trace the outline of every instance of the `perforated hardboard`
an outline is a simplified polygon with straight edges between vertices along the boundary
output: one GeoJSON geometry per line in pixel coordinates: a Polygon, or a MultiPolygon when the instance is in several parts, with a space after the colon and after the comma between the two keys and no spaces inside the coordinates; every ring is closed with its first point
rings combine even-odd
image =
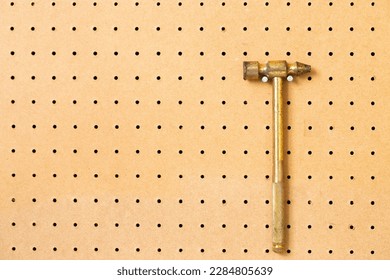
{"type": "Polygon", "coordinates": [[[0,10],[0,255],[1,259],[388,259],[390,250],[389,237],[389,111],[386,107],[389,103],[389,1],[201,1],[1,1],[0,10]],[[271,252],[272,109],[271,84],[243,81],[242,62],[247,59],[265,62],[273,58],[312,64],[312,73],[285,84],[285,122],[286,200],[288,245],[284,255],[271,252]]]}

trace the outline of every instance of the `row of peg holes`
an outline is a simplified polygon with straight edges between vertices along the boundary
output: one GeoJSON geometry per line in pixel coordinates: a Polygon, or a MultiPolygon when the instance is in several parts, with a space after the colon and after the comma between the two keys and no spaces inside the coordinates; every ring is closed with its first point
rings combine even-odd
{"type": "MultiPolygon", "coordinates": [[[[269,26],[265,26],[263,31],[270,31],[270,30],[269,26]]],[[[139,31],[141,27],[138,26],[134,27],[134,31],[139,31]]],[[[156,32],[157,31],[161,31],[161,28],[162,27],[159,26],[155,27],[156,32]]],[[[199,26],[199,31],[205,31],[205,29],[203,26],[199,26]]],[[[227,27],[224,26],[220,27],[221,32],[222,31],[226,31],[226,28],[227,27]]],[[[114,26],[112,31],[117,31],[120,29],[116,26],[114,26]]],[[[309,26],[305,29],[308,31],[312,31],[312,28],[313,27],[309,26]]],[[[97,31],[99,29],[95,26],[91,28],[93,31],[97,31]]],[[[292,30],[291,27],[288,26],[285,28],[288,32],[292,30]]],[[[32,31],[36,31],[36,27],[33,26],[29,29],[32,31]]],[[[77,31],[77,27],[74,26],[70,29],[73,31],[77,31]]],[[[241,29],[244,31],[248,31],[248,27],[245,26],[241,29]]],[[[11,25],[10,30],[11,31],[15,31],[15,27],[11,25]]],[[[177,29],[179,31],[183,31],[183,29],[180,25],[177,29]]],[[[348,27],[351,32],[355,30],[354,27],[348,27]]],[[[51,27],[51,31],[56,31],[56,27],[51,27]]],[[[333,27],[328,27],[328,31],[333,31],[333,27]]],[[[372,32],[375,31],[375,27],[371,27],[370,29],[372,32]]]]}
{"type": "MultiPolygon", "coordinates": [[[[51,52],[52,56],[56,56],[57,55],[57,51],[53,51],[51,52]]],[[[140,53],[141,52],[137,51],[133,54],[139,57],[140,53]]],[[[224,51],[222,51],[221,54],[221,56],[225,56],[228,54],[224,51]]],[[[98,54],[98,53],[99,52],[95,51],[91,53],[95,56],[99,55],[98,54]]],[[[158,51],[156,53],[157,56],[161,56],[162,52],[158,51]]],[[[199,54],[200,56],[204,56],[205,54],[202,50],[199,54]]],[[[119,52],[115,51],[113,54],[116,56],[120,55],[119,54],[119,52]]],[[[183,52],[179,51],[177,54],[180,56],[184,55],[183,54],[183,52]]],[[[16,52],[12,51],[11,50],[10,55],[14,56],[16,52]]],[[[35,56],[37,52],[33,51],[32,50],[31,55],[35,56]]],[[[76,56],[78,52],[74,51],[73,50],[72,55],[76,56]]],[[[355,54],[354,52],[350,52],[349,54],[350,56],[354,56],[355,54]]],[[[329,56],[333,56],[333,52],[329,52],[328,54],[329,56]]],[[[370,52],[371,56],[375,56],[375,52],[370,52]]],[[[243,56],[247,56],[247,52],[243,52],[243,56]]],[[[311,56],[312,54],[311,52],[307,52],[308,56],[311,56]]],[[[285,54],[289,56],[292,54],[289,52],[288,52],[285,54]]],[[[266,52],[265,55],[269,56],[269,52],[266,52]]]]}
{"type": "MultiPolygon", "coordinates": [[[[51,153],[55,154],[59,151],[57,149],[53,149],[51,153]]],[[[157,151],[156,149],[156,154],[162,154],[162,150],[158,149],[157,151]]],[[[140,154],[142,152],[138,149],[134,151],[136,154],[140,154]]],[[[112,151],[116,154],[119,154],[119,150],[117,149],[116,149],[112,151]]],[[[205,150],[200,150],[199,152],[200,154],[204,154],[206,153],[205,150]]],[[[350,151],[349,153],[351,156],[355,155],[355,152],[354,151],[350,151]]],[[[221,154],[227,154],[227,151],[222,149],[221,154]]],[[[182,150],[178,150],[178,154],[182,154],[185,152],[182,150]]],[[[308,153],[308,155],[312,155],[314,153],[310,150],[306,153],[308,153]]],[[[73,149],[73,153],[75,154],[79,152],[78,151],[77,149],[73,149]]],[[[98,154],[99,150],[96,149],[92,151],[96,154],[98,154]]],[[[243,154],[247,154],[249,153],[248,150],[243,150],[243,154]]],[[[16,149],[12,148],[14,149],[11,149],[11,153],[16,153],[16,149]]],[[[37,151],[36,149],[32,149],[31,152],[35,154],[37,151]]],[[[267,150],[265,152],[266,155],[269,155],[271,151],[267,150]]],[[[287,150],[286,154],[289,155],[291,155],[291,151],[289,150],[287,150]]],[[[333,155],[334,153],[333,151],[329,151],[329,155],[333,155]]],[[[371,155],[375,155],[375,151],[371,151],[370,153],[371,155]]],[[[268,129],[270,128],[267,125],[268,129]]],[[[224,179],[226,177],[225,175],[224,179]]]]}
{"type": "MultiPolygon", "coordinates": [[[[199,129],[203,130],[207,128],[203,125],[201,125],[199,129]]],[[[99,126],[98,125],[94,125],[93,127],[95,130],[99,128],[99,126]]],[[[141,128],[141,126],[140,125],[136,125],[135,127],[137,130],[141,128]]],[[[228,126],[224,125],[221,128],[226,131],[227,127],[228,126]]],[[[159,124],[156,128],[160,130],[163,127],[160,125],[159,124]]],[[[350,130],[354,131],[356,127],[352,126],[351,125],[350,130]]],[[[287,126],[287,130],[291,130],[293,128],[290,126],[291,125],[287,126]]],[[[313,130],[313,128],[312,126],[308,126],[307,129],[309,130],[313,130]]],[[[115,125],[114,127],[115,129],[119,129],[120,128],[119,125],[115,125]]],[[[266,128],[264,129],[269,130],[270,128],[270,126],[268,125],[264,127],[266,128]]],[[[37,127],[34,123],[31,128],[36,129],[37,127]]],[[[243,128],[245,130],[249,129],[249,127],[245,125],[243,128]]],[[[377,127],[373,126],[371,128],[372,131],[376,130],[376,128],[377,127]]],[[[12,126],[11,124],[11,128],[15,129],[16,127],[17,126],[13,124],[12,126]]],[[[330,125],[329,130],[334,130],[334,127],[330,125]]],[[[79,128],[78,127],[76,124],[72,127],[75,129],[79,128]]],[[[183,130],[183,126],[179,126],[178,128],[183,130]]],[[[34,149],[31,151],[34,153],[37,151],[34,149]]],[[[226,154],[226,150],[221,153],[226,154]]],[[[57,127],[58,126],[53,127],[55,130],[57,127]]],[[[246,154],[247,154],[247,152],[243,152],[246,154]]],[[[74,152],[77,153],[77,151],[74,152]]],[[[14,152],[16,151],[11,151],[14,152]]]]}
{"type": "MultiPolygon", "coordinates": [[[[226,205],[227,201],[225,199],[221,200],[221,205],[226,205]]],[[[162,201],[162,200],[157,198],[156,203],[161,205],[162,201]]],[[[329,199],[328,204],[333,206],[334,202],[334,201],[329,199]]],[[[347,203],[352,206],[356,204],[352,200],[347,203]]],[[[198,202],[201,204],[205,204],[206,203],[204,199],[202,199],[198,202]]],[[[247,205],[250,202],[247,200],[243,200],[243,204],[247,205]]],[[[56,203],[59,201],[55,198],[53,198],[51,202],[56,203]]],[[[141,203],[140,199],[135,199],[135,203],[139,204],[140,203],[141,203]]],[[[181,199],[179,199],[177,203],[182,204],[185,202],[181,199]]],[[[93,201],[96,205],[99,201],[96,197],[93,201]]],[[[307,201],[308,205],[312,205],[314,203],[310,200],[307,201]]],[[[37,202],[37,198],[33,198],[31,202],[36,203],[37,202]]],[[[291,200],[287,200],[286,203],[288,205],[292,204],[291,200]]],[[[370,201],[370,205],[374,206],[375,205],[375,201],[370,201]]],[[[114,201],[117,205],[119,203],[119,199],[114,199],[114,201]]],[[[72,202],[77,203],[78,202],[77,198],[74,198],[72,202]]],[[[270,202],[269,200],[265,200],[264,203],[268,205],[270,202]]],[[[16,201],[15,197],[10,200],[14,203],[16,202],[16,201]]],[[[244,228],[247,228],[248,226],[247,224],[243,224],[244,228]]],[[[329,225],[329,229],[333,229],[333,225],[329,225]]],[[[114,225],[119,228],[119,226],[118,222],[114,225]]],[[[264,226],[269,229],[269,227],[268,223],[264,226]]],[[[289,229],[292,227],[289,225],[287,225],[287,228],[289,229]]],[[[310,225],[308,225],[308,228],[310,229],[313,227],[310,225]]],[[[372,231],[376,227],[372,226],[371,226],[372,231]]],[[[354,227],[350,225],[350,229],[354,229],[354,227]]],[[[13,226],[17,225],[14,223],[12,223],[12,227],[13,226]]],[[[136,228],[137,227],[141,226],[138,224],[136,224],[136,228]]],[[[224,229],[226,226],[221,225],[224,229]]],[[[75,227],[77,227],[77,224],[74,224],[75,227]]],[[[53,224],[54,227],[57,224],[53,224]]],[[[35,226],[34,223],[33,226],[35,226]]]]}
{"type": "MultiPolygon", "coordinates": [[[[138,149],[134,151],[136,154],[140,154],[142,152],[138,149]]],[[[163,152],[159,149],[155,151],[157,154],[161,154],[163,152]]],[[[53,149],[51,153],[56,154],[58,150],[57,149],[53,149]]],[[[115,154],[119,154],[119,150],[115,148],[114,152],[115,154]]],[[[222,149],[221,154],[227,154],[227,151],[222,149]]],[[[178,154],[182,154],[185,152],[182,150],[178,150],[178,154]]],[[[349,153],[352,157],[355,153],[354,151],[350,151],[349,153]]],[[[248,150],[243,150],[243,154],[247,154],[249,153],[248,150]]],[[[11,153],[16,153],[16,149],[12,148],[14,149],[11,149],[11,153]]],[[[79,151],[77,149],[73,149],[73,153],[75,154],[79,151]]],[[[31,151],[32,153],[36,153],[37,151],[36,149],[32,149],[31,151]]],[[[205,154],[205,150],[200,150],[200,154],[205,154]]],[[[313,153],[310,149],[308,152],[308,155],[312,155],[313,153]]],[[[286,153],[290,156],[291,152],[289,149],[286,153]]],[[[269,150],[267,150],[266,149],[265,154],[270,154],[269,150]]],[[[333,155],[333,151],[329,151],[329,155],[333,155]]],[[[371,151],[371,155],[375,155],[375,151],[371,151]]],[[[97,154],[98,152],[97,148],[96,150],[95,148],[94,153],[97,154]]],[[[266,129],[269,129],[269,126],[267,126],[266,129]]]]}
{"type": "MultiPolygon", "coordinates": [[[[245,1],[241,4],[243,4],[243,6],[248,6],[248,2],[245,1]]],[[[203,2],[199,2],[199,5],[203,7],[206,4],[203,2]]],[[[117,2],[113,2],[113,6],[119,6],[119,3],[117,2]]],[[[139,5],[140,7],[140,2],[135,2],[134,5],[138,7],[139,5]]],[[[268,7],[269,5],[270,7],[270,2],[265,2],[264,5],[268,7]]],[[[161,6],[161,2],[155,2],[156,6],[161,6]]],[[[221,6],[226,6],[226,2],[220,2],[221,6]]],[[[92,4],[93,6],[97,6],[98,4],[98,2],[93,2],[92,4]]],[[[178,2],[177,4],[178,6],[182,6],[183,4],[183,2],[178,2]]],[[[352,7],[356,4],[354,2],[350,2],[350,6],[352,7]]],[[[15,2],[10,2],[10,6],[15,6],[15,2]]],[[[72,2],[72,6],[77,6],[77,2],[72,2]]],[[[291,6],[291,2],[286,2],[286,6],[291,6]]],[[[51,4],[53,7],[56,6],[56,2],[52,2],[51,4]]],[[[35,6],[35,2],[31,2],[30,4],[31,6],[35,6]]],[[[312,2],[308,2],[307,4],[308,6],[312,6],[312,2]]],[[[333,6],[333,2],[329,2],[328,4],[329,6],[333,6]]],[[[375,6],[375,2],[371,2],[370,6],[375,6]]]]}
{"type": "MultiPolygon", "coordinates": [[[[242,253],[249,253],[249,250],[247,249],[243,249],[242,253]]],[[[156,250],[158,253],[162,252],[162,249],[161,248],[157,248],[156,250]]],[[[119,252],[121,250],[118,247],[114,249],[115,252],[119,252]]],[[[181,248],[179,248],[177,252],[182,253],[184,250],[181,248]]],[[[307,252],[308,254],[312,254],[314,252],[313,251],[309,249],[307,252]]],[[[139,248],[135,248],[136,253],[137,252],[141,252],[141,249],[139,248]]],[[[99,250],[99,248],[95,247],[93,250],[96,252],[100,251],[99,250]]],[[[203,248],[199,250],[201,254],[202,253],[205,253],[205,251],[203,248]]],[[[351,255],[355,253],[354,250],[349,250],[349,252],[351,255]]],[[[79,248],[75,247],[74,246],[73,251],[77,252],[79,248]]],[[[227,253],[227,251],[226,249],[222,249],[221,252],[223,253],[227,253]]],[[[268,254],[270,251],[269,249],[265,249],[264,252],[268,254]]],[[[57,251],[58,249],[57,247],[53,247],[52,249],[53,251],[57,251]]],[[[333,250],[329,250],[328,252],[329,254],[333,254],[334,252],[333,250]]],[[[38,251],[36,247],[32,247],[33,252],[34,251],[38,251]]],[[[375,251],[371,249],[370,254],[375,254],[375,251]]],[[[12,247],[11,249],[12,251],[16,251],[16,247],[12,247]]],[[[291,250],[289,249],[285,251],[289,254],[291,253],[291,250]]]]}
{"type": "MultiPolygon", "coordinates": [[[[52,174],[53,178],[57,178],[58,177],[58,173],[54,173],[52,174]]],[[[135,174],[135,178],[139,179],[140,177],[141,179],[141,174],[135,174]]],[[[199,176],[201,180],[202,179],[204,179],[207,177],[203,174],[199,176]]],[[[99,174],[96,173],[92,175],[95,178],[99,178],[99,174]]],[[[156,178],[161,179],[162,177],[162,175],[157,173],[156,178]]],[[[307,179],[312,180],[313,178],[313,176],[308,174],[307,179]]],[[[354,180],[357,178],[354,176],[350,176],[349,178],[350,180],[354,180]]],[[[180,173],[177,177],[181,179],[185,177],[181,174],[180,173]]],[[[289,180],[293,178],[292,177],[291,175],[287,175],[286,178],[287,179],[289,180]]],[[[79,174],[75,173],[73,175],[74,178],[77,178],[79,174]]],[[[227,179],[227,177],[226,175],[222,175],[221,178],[223,179],[227,179]]],[[[333,180],[335,178],[332,176],[333,175],[329,176],[329,180],[333,180]]],[[[374,176],[370,176],[371,181],[372,180],[375,180],[376,177],[374,176]]],[[[119,174],[115,174],[114,176],[115,178],[119,178],[120,176],[119,174]]],[[[248,175],[244,175],[243,177],[244,179],[248,179],[249,176],[248,175]]],[[[33,178],[37,177],[37,175],[38,174],[34,173],[32,175],[33,178]]],[[[269,175],[265,175],[265,179],[267,179],[267,181],[270,177],[269,175]]],[[[12,173],[11,176],[12,177],[16,177],[16,173],[12,173]]]]}
{"type": "MultiPolygon", "coordinates": [[[[355,230],[355,226],[354,225],[350,225],[347,227],[351,230],[355,230]]],[[[163,226],[159,223],[155,225],[157,228],[161,228],[163,226]]],[[[265,224],[264,228],[269,229],[270,227],[270,225],[269,224],[265,224]]],[[[11,225],[12,227],[16,227],[16,223],[12,221],[11,225]]],[[[136,222],[135,227],[139,228],[140,226],[141,228],[141,224],[137,223],[136,222]]],[[[54,222],[52,225],[53,227],[57,227],[59,225],[58,224],[54,222]]],[[[221,228],[225,228],[224,229],[228,226],[225,224],[221,224],[221,228]]],[[[327,227],[331,230],[334,228],[332,224],[327,227]]],[[[376,226],[372,225],[369,228],[374,231],[375,227],[376,226]]],[[[182,224],[178,224],[179,229],[180,228],[182,228],[185,226],[182,224]]],[[[32,224],[33,227],[36,227],[38,223],[34,222],[32,224]]],[[[205,226],[204,224],[200,224],[199,227],[201,228],[205,228],[205,226]]],[[[98,223],[94,223],[93,225],[94,227],[98,227],[99,225],[98,223]]],[[[291,225],[287,225],[286,227],[287,229],[291,229],[292,228],[291,225]]],[[[73,223],[73,227],[78,227],[78,225],[77,223],[73,223]]],[[[247,228],[249,227],[246,223],[245,225],[244,223],[243,228],[247,228]]],[[[114,225],[115,227],[119,227],[119,223],[115,223],[114,225]]],[[[312,229],[312,225],[308,225],[307,227],[308,229],[312,229]]]]}
{"type": "MultiPolygon", "coordinates": [[[[222,198],[221,203],[222,205],[226,205],[228,203],[227,200],[223,199],[222,198]]],[[[156,199],[156,203],[158,204],[162,204],[164,202],[160,199],[156,199]]],[[[133,200],[136,204],[140,204],[142,200],[138,199],[133,200]]],[[[202,199],[198,201],[201,204],[206,204],[206,200],[202,199]]],[[[184,204],[184,200],[179,198],[178,203],[180,204],[184,204]]],[[[292,205],[292,201],[287,199],[286,204],[288,205],[292,205]]],[[[36,203],[39,201],[35,198],[32,198],[31,202],[36,203]]],[[[117,204],[120,202],[118,198],[115,198],[113,201],[117,204]]],[[[246,198],[244,201],[243,199],[243,204],[247,205],[249,202],[246,198]]],[[[51,202],[56,203],[58,202],[57,198],[53,198],[51,202]]],[[[332,205],[334,204],[333,200],[329,200],[327,204],[332,205]]],[[[352,200],[348,202],[351,206],[356,204],[352,200]]],[[[78,200],[79,199],[75,198],[71,201],[73,201],[73,203],[78,203],[78,200]]],[[[308,200],[306,204],[311,205],[314,203],[310,200],[308,200]]],[[[96,198],[92,201],[96,204],[100,201],[96,198]]],[[[10,202],[15,203],[16,202],[16,198],[12,198],[10,202]]],[[[270,204],[270,202],[268,199],[263,202],[266,204],[270,204]]],[[[371,201],[370,203],[373,207],[375,205],[375,201],[371,201]]],[[[246,227],[245,224],[244,227],[246,227]]]]}
{"type": "MultiPolygon", "coordinates": [[[[162,80],[162,77],[160,76],[156,76],[156,80],[158,81],[162,80]]],[[[227,77],[225,76],[221,76],[221,80],[223,81],[227,80],[227,77]]],[[[9,77],[11,80],[15,80],[17,78],[13,75],[9,77]]],[[[352,76],[348,78],[350,81],[354,81],[356,79],[352,76]]],[[[205,78],[204,76],[200,76],[199,79],[201,81],[205,80],[205,78]]],[[[139,77],[138,75],[133,78],[136,80],[140,80],[140,75],[139,77]]],[[[98,76],[93,76],[92,79],[96,81],[97,79],[98,81],[98,76]]],[[[306,80],[311,81],[313,78],[310,76],[308,76],[306,80]]],[[[31,76],[31,80],[36,80],[37,77],[34,75],[35,76],[31,76]]],[[[178,76],[178,79],[179,81],[183,80],[183,76],[178,76]]],[[[329,79],[329,81],[333,81],[335,79],[331,76],[327,79],[329,79]]],[[[119,80],[119,76],[114,76],[113,79],[115,80],[119,80]]],[[[56,80],[57,78],[57,76],[52,76],[51,78],[52,80],[56,80]]],[[[369,80],[374,81],[376,77],[372,76],[369,80]]],[[[72,76],[72,79],[75,80],[77,79],[77,76],[72,76]]]]}
{"type": "MultiPolygon", "coordinates": [[[[112,102],[116,105],[120,104],[119,103],[119,100],[116,99],[112,102]]],[[[220,105],[225,105],[228,103],[224,100],[222,100],[220,105]]],[[[160,105],[162,104],[161,100],[157,100],[155,104],[160,105]]],[[[137,105],[141,104],[139,100],[136,100],[133,102],[137,105]]],[[[374,106],[376,104],[375,101],[371,101],[369,105],[374,106]]],[[[355,105],[355,101],[351,101],[348,103],[352,106],[355,105]]],[[[184,101],[180,100],[176,103],[178,103],[178,105],[182,105],[184,101]]],[[[50,102],[54,105],[57,104],[57,100],[52,100],[52,102],[50,102]]],[[[248,101],[245,100],[241,103],[243,103],[243,105],[248,105],[248,101]]],[[[307,101],[307,105],[313,105],[312,101],[308,100],[310,101],[307,101]]],[[[13,98],[10,102],[11,104],[15,104],[16,102],[13,98]]],[[[205,103],[202,99],[199,103],[201,105],[205,105],[205,103]]],[[[291,101],[289,100],[285,102],[287,105],[291,105],[291,101]]],[[[78,103],[76,99],[71,102],[75,105],[78,103]]],[[[327,103],[331,106],[334,104],[332,100],[327,103]]],[[[32,105],[33,104],[37,104],[36,100],[31,100],[32,105]]],[[[265,105],[269,105],[271,103],[267,100],[266,99],[265,104],[265,105]]],[[[97,100],[93,100],[92,103],[96,105],[98,102],[97,100]]],[[[330,127],[330,129],[334,129],[332,128],[330,127]]]]}
{"type": "MultiPolygon", "coordinates": [[[[119,103],[119,100],[116,99],[112,102],[116,105],[120,104],[119,103]]],[[[162,102],[162,101],[157,99],[156,104],[161,106],[162,102]]],[[[220,105],[225,105],[228,103],[224,100],[222,100],[220,105]]],[[[139,100],[136,100],[133,102],[137,105],[141,104],[139,100]]],[[[57,100],[53,100],[50,102],[54,105],[57,104],[57,100]]],[[[180,105],[184,104],[182,100],[180,100],[177,102],[179,106],[180,105]]],[[[243,103],[243,105],[248,105],[248,102],[249,101],[245,100],[241,103],[243,103]]],[[[355,101],[351,101],[348,103],[352,106],[355,105],[355,101]]],[[[371,101],[369,105],[373,106],[376,104],[375,101],[371,101]]],[[[291,105],[291,101],[289,99],[287,102],[286,100],[286,105],[291,105]]],[[[308,100],[310,101],[307,101],[307,105],[313,105],[312,101],[308,100]]],[[[15,104],[16,102],[13,98],[10,102],[11,104],[15,104]]],[[[30,100],[33,105],[37,103],[36,100],[30,100]]],[[[201,105],[205,105],[205,103],[202,99],[199,103],[201,105]]],[[[75,105],[78,103],[76,99],[71,102],[75,105]]],[[[327,103],[331,106],[334,104],[332,100],[327,103]]],[[[267,100],[266,99],[265,104],[265,105],[269,105],[271,103],[267,100]]],[[[96,105],[98,102],[97,100],[93,100],[92,103],[96,105]]]]}
{"type": "MultiPolygon", "coordinates": [[[[95,130],[99,129],[99,125],[96,124],[92,126],[95,130]]],[[[161,125],[158,125],[155,127],[159,130],[163,129],[161,125]]],[[[248,130],[250,128],[246,125],[242,127],[244,130],[248,130]]],[[[137,125],[134,127],[138,130],[141,129],[141,125],[137,125]]],[[[207,128],[203,125],[201,125],[199,129],[204,130],[207,128]]],[[[356,127],[355,126],[351,126],[349,130],[354,131],[356,127]]],[[[292,126],[289,125],[285,128],[287,128],[287,130],[292,130],[292,126]]],[[[11,127],[12,129],[16,129],[16,125],[12,123],[11,127]]],[[[376,130],[376,126],[371,126],[371,130],[374,131],[376,130]]],[[[115,125],[113,129],[119,129],[120,127],[119,125],[115,125]]],[[[330,126],[328,130],[334,130],[335,128],[334,126],[330,126]]],[[[228,129],[227,128],[226,124],[221,127],[224,130],[228,129]]],[[[181,130],[185,127],[181,125],[180,125],[177,127],[181,130]]],[[[265,125],[265,129],[269,131],[270,127],[268,124],[266,127],[265,125]]],[[[76,125],[73,125],[73,129],[77,129],[80,128],[76,125]]],[[[313,128],[312,126],[308,126],[307,129],[311,131],[313,128]]],[[[31,128],[36,129],[37,125],[33,124],[31,128]]],[[[53,129],[57,129],[58,127],[57,125],[53,125],[53,129]]],[[[222,150],[222,153],[225,154],[227,153],[226,150],[222,150]]],[[[244,150],[244,154],[248,154],[247,150],[244,150]]],[[[34,153],[37,151],[33,148],[32,153],[34,153]]],[[[201,154],[205,154],[203,150],[201,150],[201,154]]],[[[182,154],[181,150],[179,150],[179,153],[182,154]]],[[[13,150],[11,150],[11,152],[16,152],[13,150]]],[[[352,150],[351,155],[353,155],[353,151],[352,150]]],[[[266,154],[270,153],[266,151],[266,154]]],[[[330,152],[330,155],[332,155],[332,152],[330,152]]],[[[77,151],[74,152],[77,153],[77,151]]],[[[118,153],[120,152],[115,152],[118,153]]]]}

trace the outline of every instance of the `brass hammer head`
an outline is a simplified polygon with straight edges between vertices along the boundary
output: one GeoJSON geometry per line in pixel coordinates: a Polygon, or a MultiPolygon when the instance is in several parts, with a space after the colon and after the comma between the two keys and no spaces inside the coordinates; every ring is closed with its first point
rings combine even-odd
{"type": "Polygon", "coordinates": [[[292,63],[288,63],[283,60],[276,60],[274,61],[270,61],[265,64],[261,64],[257,61],[247,61],[243,62],[243,76],[244,80],[258,80],[262,77],[265,76],[269,78],[280,77],[284,78],[291,75],[300,75],[311,71],[311,66],[298,62],[292,63]]]}

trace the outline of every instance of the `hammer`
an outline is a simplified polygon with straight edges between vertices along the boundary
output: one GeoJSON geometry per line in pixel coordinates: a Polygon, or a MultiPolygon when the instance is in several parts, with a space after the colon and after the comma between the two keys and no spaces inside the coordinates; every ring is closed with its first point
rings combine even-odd
{"type": "Polygon", "coordinates": [[[247,61],[243,62],[243,76],[244,80],[260,80],[267,83],[270,78],[273,84],[273,126],[274,130],[273,135],[273,181],[272,185],[273,197],[273,221],[272,244],[272,248],[274,252],[279,253],[283,252],[285,244],[284,226],[284,203],[283,170],[283,113],[282,109],[283,99],[282,92],[283,78],[287,78],[288,81],[293,81],[293,75],[300,75],[311,71],[311,66],[299,62],[289,63],[283,60],[270,61],[265,64],[261,64],[257,61],[247,61]]]}

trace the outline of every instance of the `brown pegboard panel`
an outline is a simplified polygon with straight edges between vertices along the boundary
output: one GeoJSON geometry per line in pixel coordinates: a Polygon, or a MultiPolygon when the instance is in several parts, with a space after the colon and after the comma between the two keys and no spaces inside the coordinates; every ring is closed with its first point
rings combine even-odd
{"type": "Polygon", "coordinates": [[[388,38],[390,5],[388,1],[253,1],[42,1],[0,1],[0,8],[0,192],[0,258],[5,259],[389,259],[389,254],[389,155],[389,67],[388,38]],[[271,252],[271,164],[272,146],[271,85],[242,81],[242,61],[247,60],[265,60],[282,59],[312,64],[312,73],[287,84],[285,95],[286,122],[287,198],[289,243],[287,253],[280,255],[271,252]]]}

